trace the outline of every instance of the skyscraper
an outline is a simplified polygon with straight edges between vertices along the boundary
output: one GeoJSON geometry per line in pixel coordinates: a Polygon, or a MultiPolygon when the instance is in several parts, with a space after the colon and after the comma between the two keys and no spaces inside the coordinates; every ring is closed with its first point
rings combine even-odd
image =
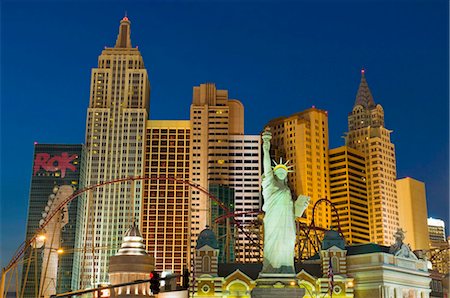
{"type": "MultiPolygon", "coordinates": [[[[30,190],[28,215],[26,233],[26,241],[32,238],[39,227],[40,220],[43,219],[50,195],[53,194],[53,190],[54,186],[71,185],[77,190],[79,186],[80,170],[82,151],[82,144],[73,145],[63,144],[35,144],[34,151],[34,158],[30,190]]],[[[73,253],[75,238],[75,233],[77,213],[77,198],[68,204],[68,222],[61,232],[61,236],[62,242],[60,246],[65,252],[59,256],[58,273],[58,280],[54,281],[57,285],[57,290],[64,292],[70,290],[72,274],[73,253]]],[[[25,259],[29,259],[31,263],[25,263],[22,272],[22,287],[24,287],[24,297],[37,297],[39,288],[42,264],[42,252],[43,248],[32,251],[27,249],[25,259]]]]}
{"type": "Polygon", "coordinates": [[[260,184],[262,167],[261,166],[261,137],[258,135],[231,135],[229,139],[229,163],[230,169],[229,185],[234,191],[235,198],[234,203],[234,218],[238,223],[240,227],[236,227],[235,252],[235,258],[236,262],[250,263],[251,262],[260,262],[262,254],[262,246],[258,246],[259,240],[259,229],[255,229],[255,220],[261,208],[260,184]]]}
{"type": "MultiPolygon", "coordinates": [[[[244,134],[244,107],[240,101],[228,98],[228,90],[218,90],[214,84],[206,83],[194,88],[191,109],[191,164],[191,180],[205,190],[210,190],[212,185],[219,185],[232,188],[236,197],[234,203],[242,205],[244,201],[251,203],[256,210],[256,204],[260,202],[258,193],[254,189],[255,181],[247,181],[252,185],[248,189],[242,186],[245,179],[256,179],[255,173],[260,173],[259,161],[257,156],[250,156],[243,158],[234,158],[232,154],[245,151],[243,147],[250,147],[248,154],[252,155],[259,147],[251,137],[245,142],[247,138],[244,134]],[[237,163],[240,163],[240,167],[247,167],[252,168],[247,172],[238,169],[237,163]],[[234,146],[239,141],[244,146],[234,146]],[[244,144],[248,142],[253,143],[252,145],[244,144]]],[[[198,190],[192,189],[192,240],[194,244],[199,232],[212,224],[211,201],[207,195],[198,190]]],[[[256,218],[256,214],[248,214],[246,221],[256,218]]],[[[243,235],[239,234],[237,238],[242,239],[243,235]]]]}
{"type": "Polygon", "coordinates": [[[348,132],[346,138],[346,142],[348,147],[356,149],[364,153],[366,159],[368,207],[370,230],[370,241],[385,245],[391,245],[394,239],[393,235],[399,226],[398,205],[396,187],[396,161],[394,144],[391,143],[390,136],[391,131],[384,127],[384,111],[381,105],[376,104],[366,81],[364,70],[361,70],[361,81],[357,93],[355,102],[352,111],[348,116],[348,132]]]}
{"type": "MultiPolygon", "coordinates": [[[[329,150],[330,191],[330,199],[337,209],[341,229],[347,243],[351,244],[366,243],[370,242],[368,215],[367,186],[365,157],[363,153],[349,147],[344,146],[329,150]]],[[[332,212],[332,221],[335,228],[337,224],[337,216],[332,212]]]]}
{"type": "MultiPolygon", "coordinates": [[[[149,111],[150,85],[142,57],[138,49],[132,47],[130,36],[130,20],[125,16],[120,22],[119,33],[114,48],[104,48],[98,60],[98,67],[92,70],[89,107],[87,113],[85,174],[83,178],[83,185],[88,186],[120,178],[132,176],[143,176],[144,131],[149,111]]],[[[133,183],[116,183],[95,188],[85,195],[80,201],[80,208],[85,211],[80,217],[76,246],[84,249],[75,256],[74,267],[75,272],[72,284],[73,289],[91,287],[108,282],[108,259],[120,245],[123,234],[133,221],[140,219],[141,193],[141,180],[133,183]]]]}
{"type": "Polygon", "coordinates": [[[405,178],[396,180],[397,193],[398,197],[399,217],[400,227],[406,230],[404,242],[409,244],[413,250],[428,250],[430,246],[429,241],[427,218],[427,210],[425,186],[423,182],[407,177],[405,178]]]}
{"type": "MultiPolygon", "coordinates": [[[[244,131],[243,126],[243,106],[241,102],[237,100],[228,99],[228,90],[217,90],[214,84],[206,83],[194,88],[191,110],[192,144],[192,181],[207,189],[210,183],[228,185],[229,183],[229,168],[228,155],[229,135],[234,134],[243,135],[244,131]]],[[[193,208],[192,219],[192,229],[197,234],[207,226],[211,226],[211,217],[210,202],[207,196],[199,192],[194,190],[192,194],[192,204],[193,208]]]]}
{"type": "MultiPolygon", "coordinates": [[[[330,199],[329,191],[330,187],[328,163],[328,117],[327,112],[313,107],[302,112],[294,114],[288,117],[281,117],[270,121],[268,124],[272,131],[272,147],[274,151],[273,157],[279,162],[280,157],[291,162],[294,171],[288,175],[289,183],[296,196],[302,194],[311,197],[310,204],[305,212],[306,218],[301,220],[307,224],[311,223],[313,206],[319,199],[326,198],[330,199]]],[[[315,225],[324,228],[329,228],[331,221],[329,206],[323,204],[318,206],[315,215],[315,225]]]]}
{"type": "Polygon", "coordinates": [[[145,177],[154,178],[143,182],[143,196],[141,216],[142,233],[147,252],[155,258],[155,270],[162,272],[167,271],[182,275],[184,268],[190,268],[190,206],[190,186],[177,181],[190,181],[190,120],[148,120],[146,126],[144,169],[145,177]],[[163,178],[173,179],[168,180],[163,178]]]}

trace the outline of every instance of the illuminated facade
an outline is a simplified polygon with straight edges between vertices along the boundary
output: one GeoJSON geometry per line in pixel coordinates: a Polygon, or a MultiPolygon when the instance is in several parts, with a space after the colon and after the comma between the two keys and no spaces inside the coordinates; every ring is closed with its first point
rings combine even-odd
{"type": "MultiPolygon", "coordinates": [[[[229,185],[229,157],[228,153],[229,147],[229,135],[234,134],[243,134],[243,105],[237,100],[228,99],[228,90],[217,90],[214,84],[206,83],[194,88],[191,109],[192,145],[192,181],[207,189],[210,184],[216,184],[229,185]]],[[[206,195],[194,190],[192,194],[192,228],[196,236],[206,225],[211,226],[211,218],[210,201],[206,195]]]]}
{"type": "Polygon", "coordinates": [[[450,270],[449,266],[450,258],[450,241],[446,240],[445,229],[445,224],[443,220],[439,219],[431,218],[427,218],[428,226],[428,231],[430,243],[430,249],[428,253],[428,256],[432,264],[434,270],[435,270],[441,274],[448,274],[450,270]]]}
{"type": "MultiPolygon", "coordinates": [[[[335,206],[339,215],[340,225],[342,231],[348,244],[366,243],[370,242],[368,215],[367,188],[366,179],[366,167],[364,154],[354,149],[344,146],[329,150],[330,191],[330,200],[335,206]]],[[[337,216],[332,212],[332,221],[334,226],[337,227],[337,216]]]]}
{"type": "MultiPolygon", "coordinates": [[[[149,273],[154,270],[154,258],[147,253],[145,249],[145,244],[137,226],[134,224],[124,233],[122,245],[116,254],[110,258],[109,274],[109,278],[112,284],[114,285],[132,282],[136,280],[144,280],[149,278],[149,273]]],[[[107,291],[102,297],[120,298],[129,297],[138,298],[153,297],[150,287],[150,283],[141,283],[112,289],[107,291]]]]}
{"type": "MultiPolygon", "coordinates": [[[[191,180],[205,190],[209,190],[212,185],[220,185],[232,188],[235,192],[235,203],[243,207],[244,202],[251,202],[253,210],[255,201],[259,201],[259,194],[255,190],[256,181],[248,181],[251,187],[245,188],[245,179],[256,179],[255,173],[260,171],[258,157],[253,155],[258,148],[258,143],[251,137],[244,136],[244,107],[240,101],[228,98],[228,90],[217,90],[213,83],[206,83],[194,88],[190,114],[191,126],[191,159],[192,163],[191,172],[191,180]],[[245,152],[250,155],[243,158],[231,155],[245,152]],[[247,172],[236,168],[247,167],[252,168],[247,172]],[[246,151],[245,147],[251,148],[246,151]]],[[[192,189],[192,240],[195,241],[200,230],[212,225],[211,202],[207,195],[198,190],[192,189]]],[[[252,220],[250,213],[245,220],[252,220]]],[[[239,234],[238,239],[245,237],[239,234]]]]}
{"type": "Polygon", "coordinates": [[[189,185],[170,180],[166,180],[161,178],[171,178],[183,181],[189,181],[190,177],[190,121],[176,120],[149,120],[146,127],[144,169],[145,177],[161,179],[143,181],[143,196],[141,212],[141,224],[146,251],[155,259],[155,270],[160,272],[167,271],[182,275],[184,268],[190,268],[190,189],[189,185]]]}
{"type": "Polygon", "coordinates": [[[247,263],[260,261],[262,254],[262,248],[255,245],[260,237],[258,234],[259,230],[255,230],[254,223],[262,205],[260,191],[261,167],[261,137],[258,135],[231,135],[229,138],[229,160],[230,170],[229,185],[234,190],[235,200],[234,211],[235,215],[234,219],[238,222],[241,228],[237,228],[235,242],[235,261],[247,263]]]}
{"type": "MultiPolygon", "coordinates": [[[[409,258],[401,257],[392,254],[389,247],[371,243],[346,246],[344,240],[337,231],[326,231],[319,253],[303,263],[296,263],[296,275],[289,287],[297,287],[304,290],[304,298],[320,297],[329,298],[333,297],[338,298],[369,297],[380,298],[391,297],[428,298],[431,292],[430,285],[431,279],[426,266],[426,261],[413,257],[409,258]],[[328,275],[330,264],[333,272],[333,282],[328,275]]],[[[252,297],[252,291],[258,287],[259,274],[263,264],[217,264],[217,242],[211,230],[204,230],[205,235],[209,241],[199,241],[196,257],[195,283],[193,297],[211,298],[216,297],[252,297]]],[[[277,278],[273,279],[274,287],[281,289],[285,286],[277,278]]],[[[266,289],[271,285],[264,284],[266,289]]]]}
{"type": "MultiPolygon", "coordinates": [[[[312,218],[312,210],[315,203],[322,198],[330,198],[329,191],[330,187],[328,161],[328,116],[326,111],[320,110],[313,107],[305,111],[294,114],[288,117],[281,117],[271,121],[266,125],[271,128],[272,134],[272,143],[275,151],[273,156],[277,162],[281,156],[285,160],[290,160],[290,164],[293,165],[293,172],[288,175],[290,187],[297,196],[301,194],[309,196],[311,199],[310,204],[305,212],[306,218],[305,222],[309,224],[312,218]]],[[[329,228],[331,222],[330,207],[325,205],[319,205],[315,214],[315,225],[324,228],[329,228]]]]}
{"type": "MultiPolygon", "coordinates": [[[[48,203],[49,197],[53,192],[54,186],[71,185],[77,190],[79,186],[80,168],[82,157],[82,145],[48,144],[35,144],[34,149],[34,158],[29,199],[29,205],[26,232],[26,241],[33,237],[43,216],[44,209],[48,203]]],[[[61,247],[65,252],[59,256],[58,265],[58,280],[54,281],[57,285],[57,291],[62,292],[70,291],[71,285],[73,258],[73,252],[75,245],[75,233],[77,214],[77,199],[68,204],[68,221],[61,233],[62,242],[61,247]]],[[[24,287],[23,297],[37,297],[40,282],[43,248],[33,251],[31,256],[31,250],[26,250],[24,259],[31,259],[29,270],[27,274],[27,261],[23,265],[21,286],[24,287]]]]}
{"type": "Polygon", "coordinates": [[[366,158],[367,184],[367,191],[369,206],[370,241],[380,244],[391,244],[394,234],[399,226],[398,204],[396,186],[396,166],[395,149],[390,140],[390,133],[392,132],[384,127],[384,111],[381,105],[375,103],[365,77],[364,70],[361,70],[362,75],[354,106],[348,117],[348,131],[346,139],[347,146],[363,152],[366,158]]]}
{"type": "Polygon", "coordinates": [[[427,222],[429,234],[430,243],[432,247],[438,246],[445,242],[447,242],[445,232],[445,223],[443,220],[439,219],[431,218],[431,217],[427,219],[427,222]]]}
{"type": "Polygon", "coordinates": [[[396,181],[397,194],[398,198],[398,204],[399,220],[403,229],[406,230],[405,239],[405,243],[409,244],[413,250],[426,250],[430,248],[429,241],[427,218],[427,210],[426,199],[425,184],[417,180],[407,177],[396,181]]]}
{"type": "MultiPolygon", "coordinates": [[[[139,50],[131,46],[130,31],[130,21],[125,17],[120,21],[119,33],[114,47],[104,49],[98,59],[98,67],[92,70],[89,107],[87,113],[85,174],[83,178],[83,185],[93,185],[106,181],[132,176],[143,176],[144,131],[149,111],[150,86],[147,73],[139,50]]],[[[141,193],[141,181],[132,183],[117,183],[96,188],[86,194],[80,201],[80,209],[85,211],[80,215],[76,246],[87,249],[75,255],[74,266],[74,277],[72,281],[72,289],[86,288],[108,283],[108,260],[121,243],[122,235],[135,219],[140,219],[141,193]]]]}

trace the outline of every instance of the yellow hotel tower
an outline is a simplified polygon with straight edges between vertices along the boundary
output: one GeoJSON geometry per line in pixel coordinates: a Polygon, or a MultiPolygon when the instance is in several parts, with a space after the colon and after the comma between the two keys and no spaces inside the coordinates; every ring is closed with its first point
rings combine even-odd
{"type": "MultiPolygon", "coordinates": [[[[289,159],[294,171],[288,177],[290,185],[296,196],[302,194],[311,197],[311,201],[308,208],[305,212],[306,216],[305,223],[311,223],[313,205],[321,198],[329,198],[329,187],[328,148],[328,116],[326,111],[320,110],[313,107],[302,112],[294,114],[288,117],[281,117],[271,121],[266,125],[271,128],[272,134],[272,142],[274,151],[272,155],[278,162],[281,156],[285,161],[289,159]]],[[[324,228],[329,228],[331,223],[330,212],[330,207],[323,204],[316,209],[315,218],[315,225],[324,228]]]]}
{"type": "Polygon", "coordinates": [[[425,183],[409,177],[396,180],[398,199],[399,215],[400,227],[406,230],[404,242],[409,244],[413,250],[427,250],[430,248],[428,228],[427,217],[427,209],[426,198],[425,183]]]}
{"type": "Polygon", "coordinates": [[[390,138],[391,131],[384,127],[384,110],[380,104],[375,104],[374,100],[366,80],[364,70],[362,70],[360,84],[358,89],[354,106],[348,117],[348,125],[349,131],[346,137],[346,142],[348,147],[355,149],[364,153],[366,160],[367,182],[367,189],[370,232],[370,241],[384,245],[389,245],[393,243],[393,235],[399,227],[399,220],[396,184],[396,161],[394,144],[391,143],[390,138]]]}
{"type": "MultiPolygon", "coordinates": [[[[345,146],[329,150],[330,192],[330,199],[336,208],[338,213],[340,226],[343,234],[348,244],[366,243],[370,242],[368,214],[367,185],[365,158],[364,154],[359,151],[345,146]]],[[[333,226],[337,227],[337,215],[332,211],[332,216],[333,226]]]]}

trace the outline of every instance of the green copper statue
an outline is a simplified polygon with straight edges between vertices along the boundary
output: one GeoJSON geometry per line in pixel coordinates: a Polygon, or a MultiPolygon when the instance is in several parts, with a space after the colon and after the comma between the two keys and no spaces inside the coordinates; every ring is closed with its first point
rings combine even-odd
{"type": "Polygon", "coordinates": [[[263,210],[265,212],[264,221],[264,258],[262,274],[295,274],[294,263],[294,252],[296,236],[296,232],[295,217],[300,217],[309,204],[309,197],[300,195],[295,202],[295,208],[291,193],[287,183],[287,177],[289,170],[288,162],[283,163],[281,159],[278,165],[275,161],[275,166],[271,168],[270,147],[270,142],[272,135],[269,128],[266,128],[262,135],[263,145],[263,159],[264,173],[262,179],[262,184],[264,201],[263,210]]]}

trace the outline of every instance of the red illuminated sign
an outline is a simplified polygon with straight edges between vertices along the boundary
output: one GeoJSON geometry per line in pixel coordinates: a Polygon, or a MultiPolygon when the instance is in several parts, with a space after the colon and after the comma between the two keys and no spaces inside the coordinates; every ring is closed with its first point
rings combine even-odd
{"type": "Polygon", "coordinates": [[[32,174],[35,175],[41,168],[48,172],[52,172],[61,171],[61,178],[65,178],[66,170],[68,169],[74,172],[76,171],[76,168],[71,162],[79,156],[77,154],[69,156],[69,155],[66,151],[59,156],[56,155],[52,157],[47,153],[37,153],[35,158],[33,171],[35,172],[32,174]]]}

